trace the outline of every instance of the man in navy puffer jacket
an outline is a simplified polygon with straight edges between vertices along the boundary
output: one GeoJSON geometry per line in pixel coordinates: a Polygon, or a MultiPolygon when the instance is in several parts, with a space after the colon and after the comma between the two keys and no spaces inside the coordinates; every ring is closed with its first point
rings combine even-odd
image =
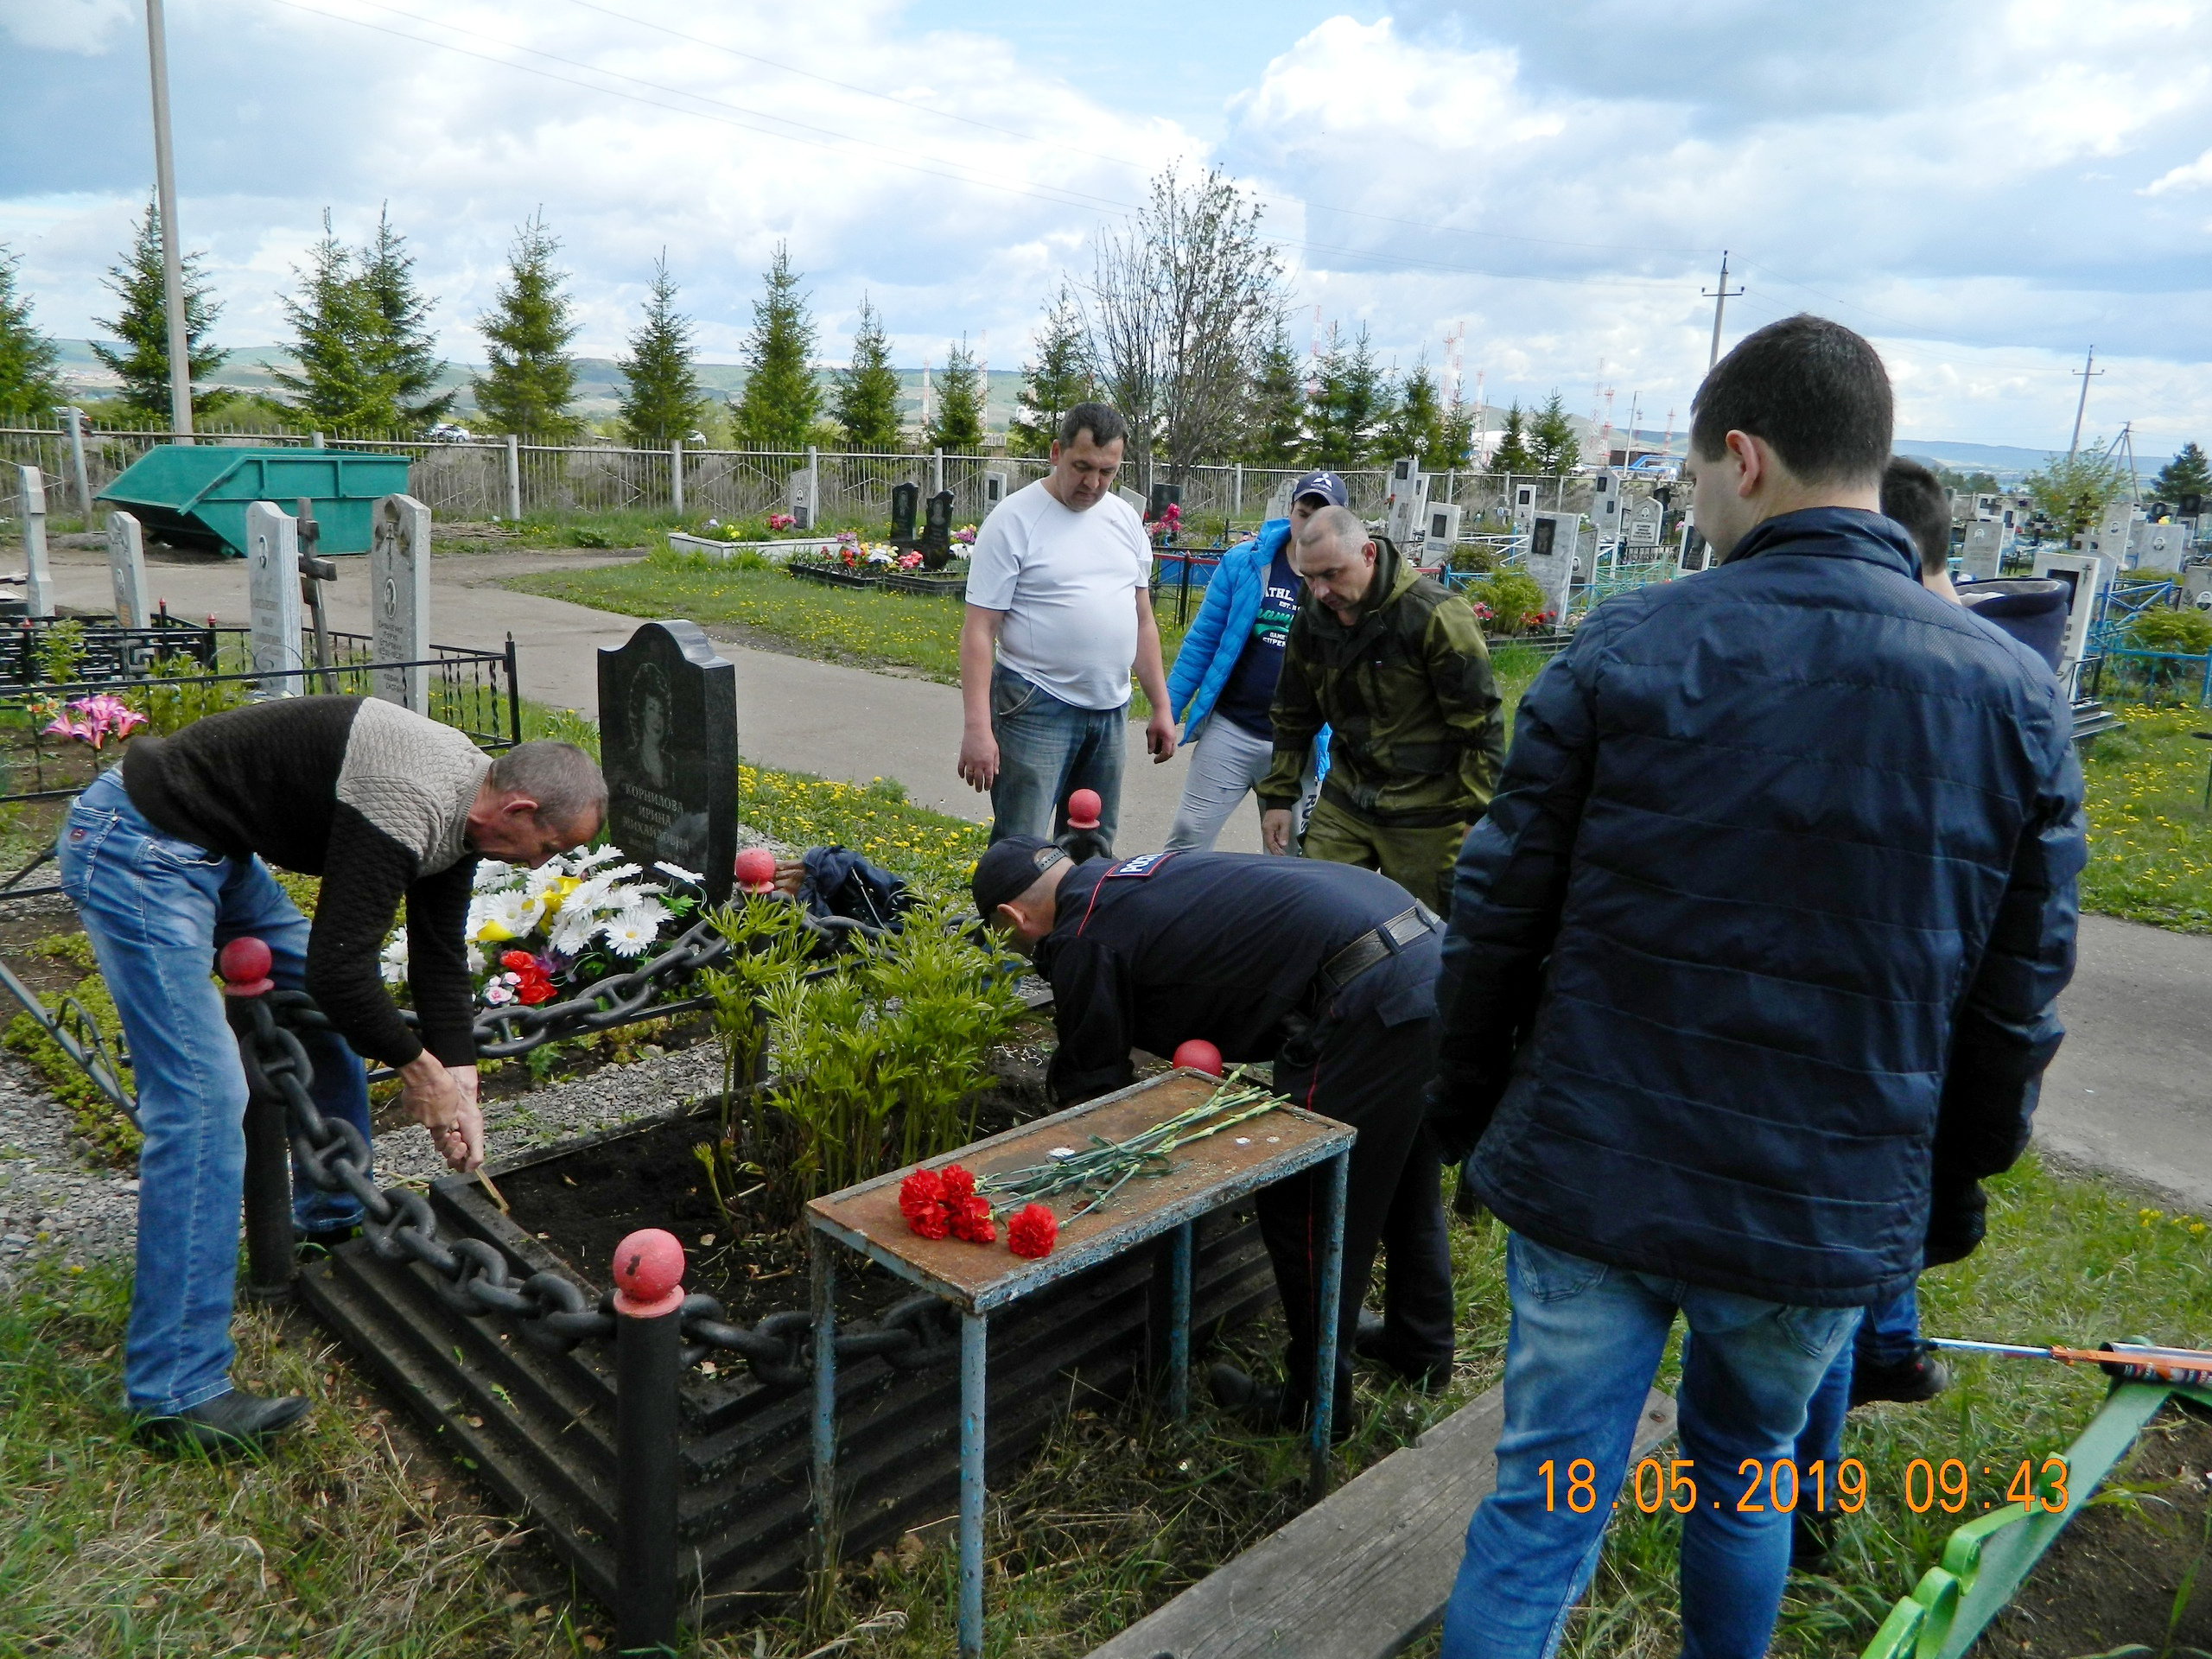
{"type": "Polygon", "coordinates": [[[1496,1494],[1477,1511],[1446,1620],[1444,1659],[1545,1655],[1591,1573],[1644,1396],[1678,1311],[1696,1337],[1679,1395],[1682,1453],[1697,1488],[1681,1532],[1683,1652],[1695,1659],[1749,1659],[1765,1651],[1789,1566],[1789,1515],[1738,1511],[1742,1462],[1788,1459],[1810,1394],[1866,1306],[1902,1292],[1925,1261],[1956,1260],[1981,1234],[1980,1179],[2006,1168],[2024,1147],[2039,1076],[2063,1034],[2052,1006],[2073,969],[2076,877],[2086,855],[2068,706],[2044,663],[1921,586],[1911,539],[1877,508],[1892,432],[1890,385],[1872,347],[1839,324],[1801,315],[1751,334],[1709,374],[1694,404],[1691,447],[1698,525],[1725,561],[1719,569],[1616,598],[1593,614],[1525,696],[1496,798],[1462,849],[1439,994],[1440,1052],[1433,1121],[1448,1153],[1473,1146],[1472,1185],[1509,1227],[1512,1312],[1496,1494]]]}

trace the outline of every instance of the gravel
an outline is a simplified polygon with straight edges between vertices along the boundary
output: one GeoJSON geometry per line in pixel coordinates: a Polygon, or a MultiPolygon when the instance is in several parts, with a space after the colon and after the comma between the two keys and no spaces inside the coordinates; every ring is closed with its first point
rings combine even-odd
{"type": "MultiPolygon", "coordinates": [[[[68,1267],[84,1267],[102,1257],[130,1255],[135,1247],[138,1180],[117,1171],[88,1167],[70,1146],[67,1114],[22,1063],[0,1058],[0,1295],[13,1291],[18,1270],[34,1259],[51,1259],[68,1267]]],[[[486,1161],[695,1101],[720,1090],[721,1061],[718,1045],[702,1045],[600,1071],[487,1107],[486,1161]]],[[[379,1185],[431,1179],[448,1172],[422,1130],[407,1124],[378,1135],[373,1141],[379,1185]]]]}

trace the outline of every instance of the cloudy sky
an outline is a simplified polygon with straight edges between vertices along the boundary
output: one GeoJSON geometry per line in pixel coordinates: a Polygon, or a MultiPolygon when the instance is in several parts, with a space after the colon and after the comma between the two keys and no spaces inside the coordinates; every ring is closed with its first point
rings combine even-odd
{"type": "MultiPolygon", "coordinates": [[[[226,300],[226,344],[281,340],[279,300],[327,207],[340,233],[359,239],[385,204],[418,254],[448,353],[468,361],[514,225],[539,207],[563,242],[589,353],[615,351],[664,246],[710,357],[734,356],[772,245],[786,239],[837,359],[864,291],[883,311],[909,364],[965,334],[998,368],[1015,365],[1061,273],[1084,275],[1097,229],[1128,214],[1160,168],[1221,166],[1260,197],[1293,273],[1294,335],[1366,322],[1387,359],[1440,363],[1462,325],[1465,383],[1497,402],[1560,390],[1573,410],[1680,425],[1707,359],[1720,250],[1732,251],[1727,336],[1802,308],[1839,317],[1878,342],[1899,385],[1901,436],[2063,446],[2087,347],[2099,355],[2085,437],[2132,421],[2143,454],[2212,436],[2212,322],[2204,275],[2212,229],[2212,3],[1917,0],[1825,6],[1732,0],[1336,7],[1316,0],[1236,0],[1070,12],[1022,0],[168,0],[182,223],[226,300]]],[[[100,285],[151,185],[144,33],[140,0],[0,0],[0,239],[16,251],[48,332],[78,337],[109,312],[100,285]]]]}

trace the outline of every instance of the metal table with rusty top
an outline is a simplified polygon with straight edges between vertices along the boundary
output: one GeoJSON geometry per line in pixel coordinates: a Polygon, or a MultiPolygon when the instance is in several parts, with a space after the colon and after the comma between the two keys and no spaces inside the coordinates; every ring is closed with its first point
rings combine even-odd
{"type": "MultiPolygon", "coordinates": [[[[813,1446],[817,1526],[831,1538],[835,1460],[835,1243],[854,1249],[957,1307],[962,1316],[958,1626],[962,1659],[981,1654],[987,1334],[991,1312],[1164,1235],[1172,1236],[1168,1389],[1171,1414],[1187,1414],[1190,1319],[1195,1221],[1205,1214],[1322,1162],[1332,1166],[1324,1189],[1322,1262],[1318,1277],[1310,1487],[1316,1501],[1326,1490],[1335,1375],[1344,1205],[1352,1128],[1287,1104],[1172,1153],[1166,1173],[1131,1179],[1103,1205],[1062,1224],[1055,1248],[1039,1260],[1012,1255],[1002,1224],[995,1245],[924,1238],[911,1231],[898,1206],[899,1185],[912,1166],[810,1203],[815,1341],[813,1446]]],[[[1219,1082],[1207,1074],[1180,1069],[927,1161],[931,1168],[957,1162],[978,1177],[1046,1162],[1057,1147],[1088,1147],[1091,1135],[1121,1141],[1204,1103],[1219,1082]]],[[[1057,1217],[1075,1217],[1089,1198],[1067,1193],[1050,1205],[1057,1217]]]]}

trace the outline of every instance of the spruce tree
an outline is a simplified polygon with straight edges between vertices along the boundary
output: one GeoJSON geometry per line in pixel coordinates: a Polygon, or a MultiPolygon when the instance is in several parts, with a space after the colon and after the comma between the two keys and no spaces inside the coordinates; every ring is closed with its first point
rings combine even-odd
{"type": "Polygon", "coordinates": [[[1376,361],[1367,326],[1363,324],[1347,351],[1332,329],[1329,350],[1322,360],[1314,408],[1313,458],[1316,465],[1339,470],[1368,465],[1375,454],[1378,423],[1387,411],[1387,391],[1376,361]]]}
{"type": "Polygon", "coordinates": [[[1059,420],[1068,409],[1091,397],[1096,380],[1090,364],[1083,317],[1069,287],[1064,281],[1056,298],[1047,310],[1045,329],[1036,342],[1034,360],[1024,365],[1024,379],[1007,433],[1007,451],[1012,455],[1046,456],[1057,436],[1059,420]]]}
{"type": "Polygon", "coordinates": [[[1444,427],[1445,416],[1437,385],[1423,358],[1404,376],[1383,423],[1377,450],[1385,461],[1404,456],[1418,456],[1423,470],[1441,471],[1450,463],[1444,427]]]}
{"type": "Polygon", "coordinates": [[[2212,495],[2212,465],[2196,442],[2190,441],[2173,456],[2153,480],[2153,491],[2158,498],[2171,504],[2177,504],[2184,495],[2212,495]]]}
{"type": "Polygon", "coordinates": [[[1516,401],[1509,405],[1500,442],[1490,456],[1489,465],[1491,471],[1510,476],[1532,476],[1538,472],[1536,460],[1529,445],[1528,417],[1516,401]]]}
{"type": "Polygon", "coordinates": [[[817,334],[798,286],[802,276],[791,269],[787,245],[779,242],[764,277],[764,294],[754,304],[754,321],[743,351],[747,376],[742,397],[734,415],[739,446],[788,451],[804,448],[821,409],[821,393],[810,365],[817,334]]]}
{"type": "Polygon", "coordinates": [[[271,377],[289,397],[283,404],[288,413],[312,427],[338,432],[365,431],[390,423],[376,418],[384,411],[365,353],[370,330],[364,295],[357,283],[351,254],[334,234],[329,209],[323,217],[324,235],[309,251],[308,270],[295,272],[302,278],[302,293],[282,298],[292,334],[289,350],[300,371],[273,370],[271,377]]]}
{"type": "Polygon", "coordinates": [[[831,413],[841,431],[842,443],[853,450],[889,452],[901,448],[900,380],[891,362],[891,346],[880,317],[864,295],[849,367],[838,374],[831,413]]]}
{"type": "Polygon", "coordinates": [[[58,351],[54,342],[37,330],[31,319],[31,300],[17,289],[20,257],[0,244],[0,423],[25,424],[45,422],[54,406],[62,401],[65,394],[57,375],[58,351]]]}
{"type": "Polygon", "coordinates": [[[704,404],[692,364],[693,321],[674,308],[677,289],[670,275],[664,249],[656,264],[640,326],[629,338],[627,356],[618,359],[617,367],[626,385],[619,401],[620,423],[626,442],[635,448],[661,448],[691,434],[702,418],[704,404]]]}
{"type": "Polygon", "coordinates": [[[480,417],[490,430],[546,442],[568,441],[581,433],[582,424],[570,411],[576,371],[567,347],[582,326],[572,320],[572,303],[563,289],[568,276],[552,264],[560,244],[544,226],[542,212],[518,227],[510,251],[507,279],[494,293],[495,309],[480,318],[477,326],[487,341],[488,372],[473,381],[480,417]]]}
{"type": "Polygon", "coordinates": [[[390,226],[388,207],[381,213],[376,232],[360,253],[357,280],[368,326],[365,355],[382,404],[378,423],[391,428],[418,431],[447,417],[459,392],[435,391],[445,369],[429,318],[435,299],[418,293],[413,277],[414,257],[405,250],[405,238],[390,226]]]}
{"type": "Polygon", "coordinates": [[[1444,451],[1435,464],[1448,469],[1466,469],[1477,464],[1473,456],[1474,411],[1464,404],[1455,400],[1445,410],[1440,425],[1444,451]]]}
{"type": "Polygon", "coordinates": [[[949,351],[931,419],[925,433],[925,447],[956,452],[972,452],[981,448],[983,442],[982,376],[964,340],[949,351]]]}
{"type": "Polygon", "coordinates": [[[1573,472],[1580,461],[1581,444],[1565,410],[1561,396],[1555,389],[1530,426],[1529,441],[1535,472],[1544,476],[1564,476],[1573,472]]]}
{"type": "MultiPolygon", "coordinates": [[[[126,415],[166,429],[172,416],[161,225],[156,205],[150,200],[122,266],[111,267],[104,283],[122,303],[117,319],[96,321],[97,326],[111,333],[118,345],[113,348],[96,341],[91,346],[96,359],[124,381],[120,401],[126,415]]],[[[200,254],[184,255],[181,272],[185,313],[188,376],[195,385],[219,368],[228,353],[206,343],[222,307],[212,296],[212,283],[200,270],[200,254]]],[[[219,389],[193,397],[195,413],[223,398],[219,389]]]]}
{"type": "Polygon", "coordinates": [[[1249,466],[1284,468],[1302,465],[1307,454],[1308,399],[1304,365],[1291,344],[1286,326],[1279,319],[1269,343],[1261,351],[1249,383],[1237,458],[1249,466]]]}

